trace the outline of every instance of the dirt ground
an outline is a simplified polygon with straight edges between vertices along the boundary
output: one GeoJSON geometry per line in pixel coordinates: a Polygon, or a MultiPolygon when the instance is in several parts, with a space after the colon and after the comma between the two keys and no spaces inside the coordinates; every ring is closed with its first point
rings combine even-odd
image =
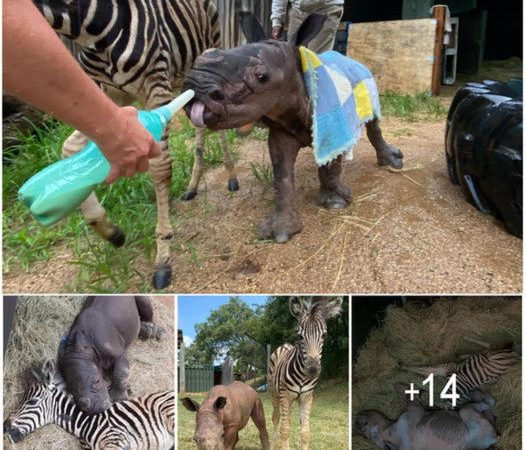
{"type": "MultiPolygon", "coordinates": [[[[522,269],[522,241],[507,233],[500,222],[479,212],[465,201],[458,186],[451,184],[447,176],[444,154],[444,121],[409,123],[387,117],[383,122],[384,137],[404,152],[405,172],[393,173],[376,166],[375,151],[364,137],[355,150],[355,159],[345,164],[344,180],[353,190],[353,202],[346,210],[331,213],[315,205],[314,200],[318,187],[316,167],[310,149],[301,150],[296,166],[297,202],[304,227],[302,232],[286,244],[258,241],[258,225],[272,209],[273,193],[271,186],[256,180],[250,164],[269,164],[266,142],[248,137],[242,144],[238,166],[240,191],[234,194],[227,193],[225,172],[221,167],[208,172],[195,200],[187,203],[174,200],[172,215],[178,217],[172,254],[174,273],[169,292],[345,293],[517,293],[521,291],[522,269]]],[[[70,264],[70,251],[64,247],[52,261],[35,264],[31,274],[17,272],[4,275],[4,292],[60,292],[64,290],[64,273],[73,278],[77,269],[70,264]]],[[[153,270],[153,264],[145,260],[137,260],[132,263],[141,272],[153,270]]],[[[130,293],[142,288],[138,280],[129,287],[130,293]]]]}
{"type": "MultiPolygon", "coordinates": [[[[33,368],[39,368],[46,358],[56,359],[57,350],[61,337],[65,335],[81,307],[84,297],[60,296],[49,296],[45,297],[19,297],[16,313],[13,323],[4,362],[4,419],[17,409],[25,388],[22,378],[24,371],[33,368]]],[[[174,388],[174,296],[154,296],[154,321],[167,330],[168,336],[162,341],[151,340],[134,342],[128,352],[130,367],[130,383],[134,396],[174,388]]],[[[76,449],[80,447],[76,438],[54,425],[49,425],[38,430],[18,444],[12,444],[4,437],[3,444],[5,449],[39,450],[43,448],[50,450],[76,449]]]]}

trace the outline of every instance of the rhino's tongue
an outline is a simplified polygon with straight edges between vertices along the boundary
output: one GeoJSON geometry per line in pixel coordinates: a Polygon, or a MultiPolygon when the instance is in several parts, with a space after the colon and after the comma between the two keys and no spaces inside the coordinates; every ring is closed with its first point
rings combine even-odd
{"type": "Polygon", "coordinates": [[[190,118],[193,124],[198,127],[205,127],[204,118],[205,104],[199,101],[194,101],[191,106],[190,114],[190,118]]]}

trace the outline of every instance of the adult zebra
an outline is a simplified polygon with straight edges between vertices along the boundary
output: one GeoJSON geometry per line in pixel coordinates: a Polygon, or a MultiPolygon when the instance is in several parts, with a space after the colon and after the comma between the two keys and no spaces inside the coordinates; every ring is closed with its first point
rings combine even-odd
{"type": "MultiPolygon", "coordinates": [[[[518,363],[520,359],[518,353],[513,349],[502,349],[504,350],[491,351],[491,350],[471,355],[459,363],[451,362],[433,366],[408,368],[408,370],[425,376],[433,375],[448,378],[456,373],[456,391],[459,396],[456,403],[458,408],[473,401],[480,401],[487,396],[483,392],[489,385],[497,383],[508,371],[514,365],[518,363]]],[[[450,400],[435,400],[436,406],[446,409],[451,409],[452,405],[450,400]]]]}
{"type": "Polygon", "coordinates": [[[10,441],[16,443],[37,429],[50,423],[54,423],[76,436],[84,449],[108,450],[112,449],[133,449],[137,450],[148,449],[165,450],[172,449],[174,444],[174,392],[168,391],[145,395],[131,400],[115,403],[103,413],[92,415],[82,412],[68,393],[64,392],[65,384],[51,360],[46,360],[39,372],[32,372],[34,379],[24,396],[23,401],[17,412],[10,416],[4,423],[4,430],[10,441]]]}
{"type": "Polygon", "coordinates": [[[274,430],[273,435],[273,448],[275,448],[279,423],[282,415],[280,433],[282,450],[289,450],[290,419],[293,401],[298,401],[300,410],[301,442],[301,450],[308,450],[310,434],[309,429],[309,419],[313,398],[313,391],[317,383],[321,370],[321,359],[324,340],[327,331],[326,320],[341,313],[342,297],[291,297],[289,301],[289,310],[298,321],[298,333],[301,339],[294,345],[286,343],[277,348],[271,355],[269,366],[268,381],[273,407],[272,421],[274,430]]]}
{"type": "MultiPolygon", "coordinates": [[[[148,110],[167,103],[172,99],[174,90],[179,87],[184,74],[192,65],[195,58],[208,48],[220,46],[220,32],[217,10],[212,0],[33,0],[50,25],[59,33],[70,38],[82,47],[77,58],[84,69],[117,104],[124,106],[139,100],[148,110]]],[[[171,280],[170,243],[173,236],[173,229],[169,217],[169,194],[172,172],[172,160],[167,148],[165,135],[163,139],[162,155],[150,161],[150,171],[156,190],[158,216],[156,234],[157,253],[152,283],[155,288],[160,289],[169,285],[171,280]]],[[[81,206],[84,217],[96,232],[117,247],[124,245],[125,236],[122,230],[107,219],[106,213],[94,193],[81,206]]],[[[188,200],[196,195],[198,182],[203,170],[204,129],[197,129],[196,140],[195,161],[191,181],[183,199],[188,200]]],[[[84,147],[88,138],[76,130],[64,143],[62,151],[64,156],[69,156],[84,147]]],[[[238,184],[232,160],[227,148],[226,137],[222,131],[221,144],[229,179],[228,184],[229,190],[238,190],[238,184]]]]}

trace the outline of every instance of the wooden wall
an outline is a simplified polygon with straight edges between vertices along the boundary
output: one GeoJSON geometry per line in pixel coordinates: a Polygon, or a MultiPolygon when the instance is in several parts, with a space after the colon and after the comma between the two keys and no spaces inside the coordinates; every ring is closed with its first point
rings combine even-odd
{"type": "Polygon", "coordinates": [[[431,91],[432,74],[436,27],[436,21],[431,19],[409,20],[351,24],[349,30],[347,55],[354,59],[363,63],[371,70],[377,81],[380,91],[385,90],[411,94],[431,91]]]}

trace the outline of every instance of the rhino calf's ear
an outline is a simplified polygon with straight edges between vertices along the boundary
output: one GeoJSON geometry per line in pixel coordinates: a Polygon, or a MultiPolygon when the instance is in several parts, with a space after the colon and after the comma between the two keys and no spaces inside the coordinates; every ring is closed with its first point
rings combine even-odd
{"type": "Polygon", "coordinates": [[[325,16],[317,14],[310,14],[303,22],[300,26],[297,31],[290,40],[291,44],[298,47],[304,45],[305,46],[321,31],[323,24],[325,20],[325,16]]]}
{"type": "Polygon", "coordinates": [[[214,403],[214,407],[219,410],[224,408],[227,402],[227,401],[226,397],[222,396],[219,396],[214,403]]]}
{"type": "Polygon", "coordinates": [[[199,409],[199,404],[194,400],[188,397],[181,399],[184,407],[190,411],[195,412],[197,412],[199,409]]]}
{"type": "Polygon", "coordinates": [[[262,41],[268,39],[263,28],[256,17],[252,12],[241,11],[238,13],[242,30],[248,43],[252,43],[262,41]]]}

